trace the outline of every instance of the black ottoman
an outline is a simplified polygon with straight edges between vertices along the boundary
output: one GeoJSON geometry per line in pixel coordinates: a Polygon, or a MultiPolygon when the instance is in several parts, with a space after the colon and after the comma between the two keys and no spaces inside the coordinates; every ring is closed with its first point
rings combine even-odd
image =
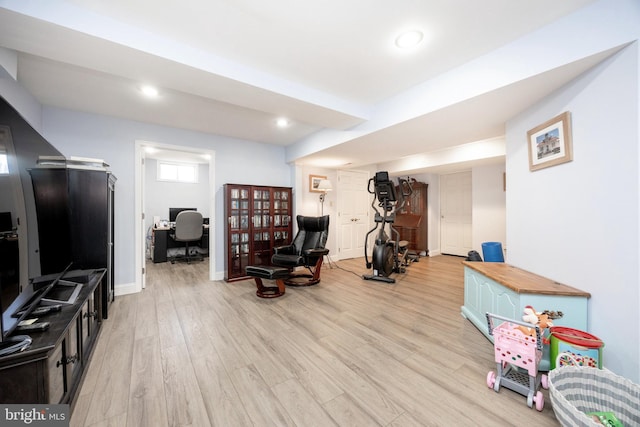
{"type": "Polygon", "coordinates": [[[247,275],[254,278],[257,287],[256,296],[263,298],[272,298],[279,297],[285,294],[285,285],[284,280],[290,276],[290,272],[287,268],[268,266],[247,266],[245,271],[247,275]],[[268,287],[263,285],[262,279],[273,280],[275,281],[277,286],[272,286],[268,287]]]}

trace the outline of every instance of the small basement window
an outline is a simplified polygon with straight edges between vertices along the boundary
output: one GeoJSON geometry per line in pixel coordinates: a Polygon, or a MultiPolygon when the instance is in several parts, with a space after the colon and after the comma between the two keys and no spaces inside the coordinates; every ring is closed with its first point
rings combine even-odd
{"type": "Polygon", "coordinates": [[[194,163],[183,163],[159,161],[157,169],[157,177],[158,181],[162,181],[186,183],[198,183],[198,165],[194,163]]]}
{"type": "Polygon", "coordinates": [[[0,175],[4,175],[9,174],[8,159],[7,154],[3,152],[0,152],[0,175]]]}

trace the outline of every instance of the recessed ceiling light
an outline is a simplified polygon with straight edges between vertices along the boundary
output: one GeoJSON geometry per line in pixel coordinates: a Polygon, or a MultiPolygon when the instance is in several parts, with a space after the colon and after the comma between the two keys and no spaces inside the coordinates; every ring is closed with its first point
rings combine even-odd
{"type": "Polygon", "coordinates": [[[395,45],[399,48],[403,49],[417,46],[423,39],[424,36],[422,32],[418,30],[410,30],[399,35],[395,40],[395,45]]]}
{"type": "Polygon", "coordinates": [[[290,123],[288,119],[286,118],[278,118],[276,122],[276,123],[279,128],[283,128],[288,127],[290,123]]]}
{"type": "Polygon", "coordinates": [[[145,96],[153,98],[153,97],[157,97],[159,93],[157,88],[154,87],[149,85],[145,85],[140,88],[141,91],[145,96]]]}

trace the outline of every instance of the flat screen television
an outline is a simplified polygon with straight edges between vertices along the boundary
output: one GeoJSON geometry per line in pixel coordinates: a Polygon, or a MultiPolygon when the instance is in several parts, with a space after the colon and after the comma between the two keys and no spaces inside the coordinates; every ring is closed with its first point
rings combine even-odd
{"type": "Polygon", "coordinates": [[[13,231],[13,227],[12,216],[11,212],[0,212],[0,234],[5,233],[11,232],[13,231]]]}
{"type": "Polygon", "coordinates": [[[33,191],[28,170],[36,165],[39,156],[61,156],[63,155],[35,130],[4,98],[0,96],[0,144],[7,156],[9,175],[7,181],[10,185],[10,189],[2,194],[2,208],[0,214],[0,235],[3,239],[0,251],[0,308],[2,312],[0,319],[0,342],[4,341],[14,330],[20,320],[12,315],[35,296],[36,300],[44,291],[35,292],[29,279],[41,275],[40,260],[37,244],[39,238],[33,191]],[[16,253],[18,269],[9,275],[4,269],[8,263],[6,253],[1,252],[7,248],[16,253]]]}
{"type": "Polygon", "coordinates": [[[175,222],[178,214],[183,211],[197,211],[197,209],[195,208],[169,208],[169,221],[173,223],[175,222]]]}

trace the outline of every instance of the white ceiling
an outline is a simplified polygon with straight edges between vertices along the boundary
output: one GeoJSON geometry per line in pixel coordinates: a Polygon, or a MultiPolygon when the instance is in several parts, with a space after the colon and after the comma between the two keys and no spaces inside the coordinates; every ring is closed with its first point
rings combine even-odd
{"type": "MultiPolygon", "coordinates": [[[[342,132],[367,123],[376,107],[387,100],[445,72],[473,60],[592,2],[594,0],[545,0],[529,1],[497,0],[327,0],[320,2],[297,0],[192,0],[187,3],[176,0],[66,0],[30,1],[0,0],[0,46],[18,52],[18,81],[43,104],[278,145],[291,145],[322,132],[342,132]],[[401,52],[393,46],[394,37],[402,30],[417,27],[425,32],[425,41],[413,52],[401,52]],[[155,84],[161,92],[157,100],[141,98],[138,89],[142,83],[155,84]],[[293,122],[287,129],[278,129],[274,121],[284,115],[293,122]]],[[[575,63],[430,114],[388,126],[383,130],[346,139],[342,144],[293,159],[306,164],[335,154],[353,165],[386,162],[429,151],[503,135],[504,121],[602,59],[596,57],[575,63]],[[429,136],[425,145],[425,128],[429,136]]]]}

